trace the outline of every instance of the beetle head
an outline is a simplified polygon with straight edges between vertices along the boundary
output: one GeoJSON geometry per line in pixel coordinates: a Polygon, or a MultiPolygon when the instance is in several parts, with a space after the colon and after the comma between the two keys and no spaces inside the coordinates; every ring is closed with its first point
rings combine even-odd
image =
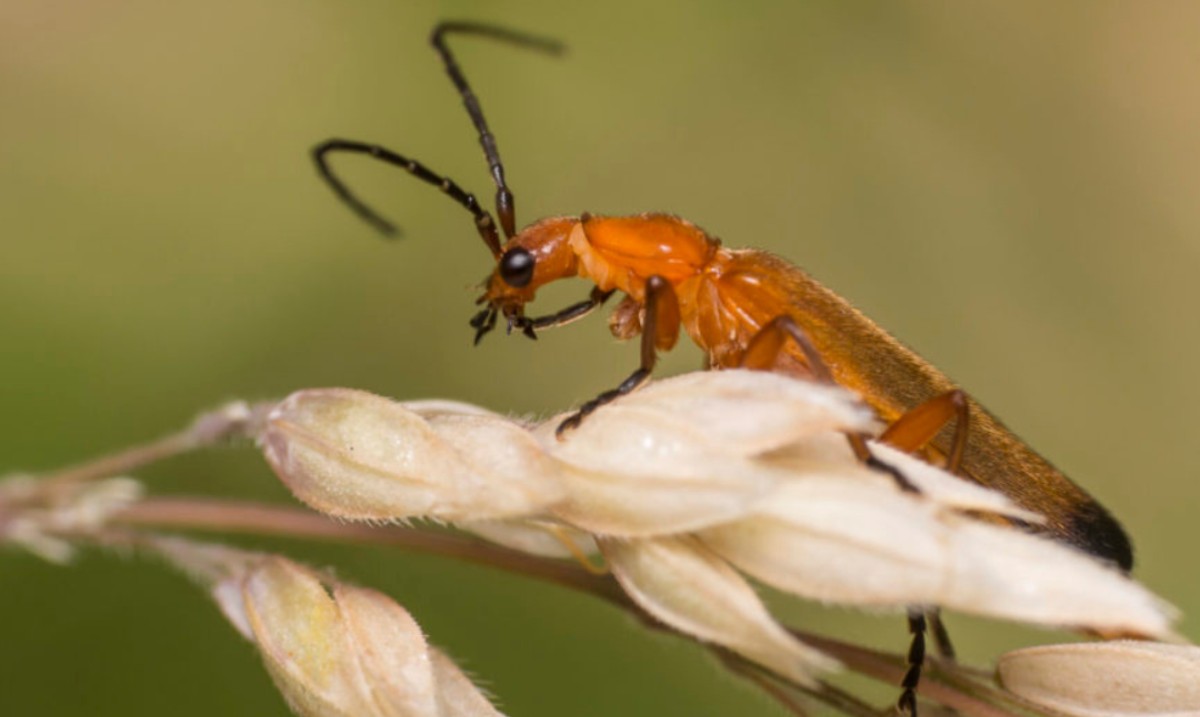
{"type": "Polygon", "coordinates": [[[476,344],[496,326],[500,315],[505,318],[508,333],[516,328],[530,338],[535,338],[533,322],[524,315],[524,306],[534,299],[537,289],[555,280],[577,275],[578,262],[570,242],[570,234],[580,220],[573,217],[554,217],[541,220],[525,228],[509,240],[502,248],[495,268],[485,281],[485,293],[475,302],[485,306],[471,319],[470,324],[476,331],[476,344]]]}

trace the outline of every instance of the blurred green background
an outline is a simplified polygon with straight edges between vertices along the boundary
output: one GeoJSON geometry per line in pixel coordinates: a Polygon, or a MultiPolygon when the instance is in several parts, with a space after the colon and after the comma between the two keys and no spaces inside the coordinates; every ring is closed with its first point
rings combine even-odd
{"type": "MultiPolygon", "coordinates": [[[[163,433],[229,397],[274,397],[300,387],[347,385],[402,398],[445,396],[521,413],[558,410],[614,384],[636,361],[636,348],[613,342],[599,316],[531,341],[495,335],[471,349],[472,287],[491,267],[464,211],[399,172],[348,158],[338,164],[350,182],[404,225],[406,240],[386,244],[347,212],[316,179],[306,151],[330,135],[375,140],[419,158],[487,198],[493,191],[468,119],[425,38],[441,18],[490,20],[566,39],[572,51],[561,62],[480,40],[455,44],[498,137],[523,223],[551,213],[676,211],[737,246],[767,247],[801,264],[945,370],[1116,513],[1137,541],[1139,577],[1190,615],[1200,614],[1200,583],[1194,576],[1200,465],[1191,432],[1200,360],[1200,233],[1200,5],[1176,3],[785,3],[337,2],[175,3],[6,0],[0,17],[0,469],[44,470],[163,433]]],[[[253,653],[185,579],[154,562],[91,552],[66,570],[11,551],[0,553],[0,715],[287,715],[253,653]]],[[[483,569],[396,552],[274,544],[397,596],[436,641],[489,684],[511,715],[778,714],[776,707],[722,672],[690,644],[645,632],[593,600],[483,569]]],[[[257,456],[243,447],[173,461],[147,473],[155,490],[285,498],[257,456]]],[[[899,650],[906,644],[903,621],[778,601],[789,621],[899,650]]],[[[948,620],[967,659],[985,663],[1002,649],[1060,637],[952,615],[948,620]]],[[[689,344],[670,356],[667,372],[697,367],[700,355],[689,344]]],[[[587,291],[576,284],[541,303],[552,308],[587,291]]]]}

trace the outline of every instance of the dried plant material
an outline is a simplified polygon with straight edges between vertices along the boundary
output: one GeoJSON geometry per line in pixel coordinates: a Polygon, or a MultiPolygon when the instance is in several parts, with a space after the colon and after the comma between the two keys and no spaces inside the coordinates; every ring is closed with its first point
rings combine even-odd
{"type": "MultiPolygon", "coordinates": [[[[245,618],[267,668],[278,688],[294,711],[303,717],[370,715],[379,714],[343,616],[338,605],[314,573],[282,558],[271,558],[254,567],[240,582],[245,618]]],[[[422,694],[414,695],[414,700],[424,698],[432,708],[432,678],[427,674],[422,694]]],[[[396,645],[397,650],[412,649],[409,645],[396,645]]]]}
{"type": "Polygon", "coordinates": [[[478,409],[455,410],[452,402],[420,403],[428,415],[417,414],[400,404],[368,393],[344,389],[301,390],[281,403],[271,414],[260,440],[265,456],[279,477],[300,500],[329,515],[352,519],[383,520],[423,517],[452,521],[497,519],[536,513],[560,498],[556,466],[529,432],[510,421],[478,409]]]}
{"type": "MultiPolygon", "coordinates": [[[[900,471],[924,498],[948,510],[988,513],[1036,524],[1044,522],[1043,516],[1020,507],[1003,494],[974,482],[957,477],[918,458],[879,441],[869,441],[869,447],[875,457],[900,471]]],[[[826,476],[852,481],[866,481],[873,484],[894,486],[894,479],[864,465],[854,456],[843,434],[828,431],[774,451],[761,458],[774,466],[785,468],[797,477],[826,476]]]]}
{"type": "Polygon", "coordinates": [[[600,552],[592,535],[568,526],[548,521],[530,520],[502,521],[459,522],[455,527],[500,545],[533,555],[552,558],[575,558],[581,555],[592,555],[600,552]]]}
{"type": "MultiPolygon", "coordinates": [[[[960,511],[987,513],[1023,521],[1032,524],[1042,524],[1045,518],[1037,513],[1024,509],[1000,492],[951,474],[926,462],[886,444],[871,440],[870,449],[876,457],[898,469],[920,492],[925,499],[945,508],[960,511]]],[[[872,471],[876,480],[881,476],[872,471]]]]}
{"type": "Polygon", "coordinates": [[[7,504],[21,507],[9,516],[0,515],[0,541],[16,545],[49,562],[62,564],[70,561],[75,554],[70,540],[72,536],[97,531],[115,514],[141,498],[143,490],[139,481],[125,477],[117,477],[76,484],[60,485],[50,491],[43,490],[43,484],[29,476],[18,475],[0,479],[0,506],[7,504]]]}
{"type": "MultiPolygon", "coordinates": [[[[659,469],[653,455],[661,447],[650,438],[645,444],[626,444],[630,448],[605,450],[589,445],[586,456],[582,450],[572,451],[560,473],[567,499],[553,507],[553,515],[590,533],[621,537],[648,536],[686,532],[739,517],[770,492],[787,474],[744,458],[710,454],[694,445],[681,447],[679,459],[666,461],[674,469],[659,469]],[[602,467],[589,468],[588,459],[605,454],[609,456],[602,467]],[[615,454],[622,465],[612,463],[615,454]],[[688,451],[685,461],[682,450],[688,451]]],[[[628,429],[637,429],[637,425],[625,424],[628,429]]]]}
{"type": "Polygon", "coordinates": [[[1083,629],[1109,636],[1131,636],[1173,639],[1171,627],[1179,611],[1107,563],[1065,544],[1003,526],[986,524],[960,516],[952,516],[955,581],[947,587],[947,607],[1029,623],[1083,629]]]}
{"type": "MultiPolygon", "coordinates": [[[[562,475],[569,498],[554,510],[561,519],[597,534],[630,537],[686,532],[739,517],[793,472],[760,459],[761,454],[786,446],[802,445],[810,438],[837,434],[841,430],[863,431],[873,427],[873,417],[848,391],[765,372],[724,371],[695,373],[658,382],[597,410],[560,441],[552,435],[558,419],[537,428],[552,454],[567,466],[562,475]]],[[[845,464],[853,464],[853,457],[846,452],[845,464]]]]}
{"type": "Polygon", "coordinates": [[[1011,527],[984,523],[946,510],[928,496],[900,492],[889,479],[851,480],[836,476],[797,479],[781,486],[748,517],[706,529],[699,534],[704,543],[740,569],[770,585],[801,596],[835,603],[900,608],[909,605],[930,605],[1037,624],[1086,628],[1111,634],[1168,635],[1173,611],[1141,586],[1084,553],[1011,527]]]}
{"type": "Polygon", "coordinates": [[[484,694],[451,659],[435,647],[430,646],[428,651],[430,663],[435,681],[435,695],[441,717],[502,717],[484,694]]]}
{"type": "Polygon", "coordinates": [[[609,417],[600,424],[594,423],[594,413],[567,437],[566,445],[579,436],[593,431],[598,437],[620,429],[619,425],[626,417],[641,423],[648,414],[665,426],[653,425],[654,430],[678,436],[689,444],[701,445],[733,455],[759,455],[817,433],[843,431],[873,432],[877,428],[875,414],[853,394],[841,387],[800,380],[778,373],[730,369],[721,371],[699,371],[656,381],[599,409],[609,417]]]}
{"type": "Polygon", "coordinates": [[[270,404],[251,405],[243,401],[232,401],[213,410],[199,414],[185,432],[191,445],[198,447],[209,446],[229,437],[253,435],[256,431],[261,429],[261,422],[265,415],[271,408],[270,404]]]}
{"type": "Polygon", "coordinates": [[[834,603],[893,608],[926,604],[1038,624],[1089,629],[1107,635],[1167,636],[1173,612],[1145,589],[1086,554],[1005,525],[974,520],[962,511],[989,513],[1030,522],[1040,520],[999,493],[962,480],[885,445],[873,443],[871,449],[918,485],[920,493],[901,492],[890,478],[863,466],[847,447],[843,431],[871,428],[870,415],[845,391],[770,373],[728,371],[696,373],[658,383],[600,408],[561,441],[554,435],[557,419],[533,429],[475,407],[443,400],[399,404],[360,392],[337,389],[299,392],[274,411],[263,439],[269,459],[292,490],[310,505],[337,516],[380,519],[429,517],[452,521],[508,547],[544,556],[581,558],[595,548],[584,534],[629,538],[696,534],[716,553],[753,577],[797,595],[834,603]]]}
{"type": "Polygon", "coordinates": [[[998,664],[998,678],[1007,689],[1039,705],[1082,717],[1182,716],[1200,714],[1200,647],[1128,641],[1043,646],[1014,651],[1001,657],[998,664]]]}
{"type": "Polygon", "coordinates": [[[772,618],[751,586],[726,563],[692,538],[604,539],[600,545],[614,575],[630,598],[653,617],[674,629],[698,639],[720,645],[763,665],[801,684],[814,687],[817,674],[838,668],[836,661],[799,641],[772,618]]]}
{"type": "Polygon", "coordinates": [[[260,650],[269,673],[293,710],[303,717],[495,717],[499,714],[451,661],[427,645],[418,625],[406,611],[384,594],[338,582],[283,558],[236,552],[199,552],[175,543],[164,552],[194,568],[197,562],[220,563],[219,568],[201,567],[201,571],[216,569],[228,573],[212,584],[213,593],[227,616],[260,650]]]}
{"type": "Polygon", "coordinates": [[[937,604],[933,597],[945,582],[947,546],[933,511],[924,501],[903,496],[882,482],[857,481],[837,477],[797,479],[781,486],[748,517],[706,529],[698,534],[706,545],[744,571],[770,585],[800,596],[830,602],[877,606],[900,607],[912,604],[937,604]]]}

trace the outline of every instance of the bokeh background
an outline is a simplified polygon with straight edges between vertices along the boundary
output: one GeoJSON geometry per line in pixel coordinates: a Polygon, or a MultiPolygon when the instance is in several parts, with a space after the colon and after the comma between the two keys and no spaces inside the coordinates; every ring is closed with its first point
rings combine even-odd
{"type": "MultiPolygon", "coordinates": [[[[552,213],[676,211],[733,244],[769,248],[804,266],[950,374],[1122,518],[1138,544],[1138,577],[1186,611],[1182,631],[1199,638],[1200,584],[1194,573],[1200,465],[1192,430],[1200,352],[1200,203],[1200,6],[1181,3],[801,3],[307,2],[5,0],[0,14],[0,469],[44,470],[166,432],[225,399],[274,397],[300,387],[346,385],[404,398],[444,396],[523,413],[558,410],[612,385],[636,362],[636,348],[613,342],[599,316],[530,341],[498,335],[471,349],[472,287],[490,268],[465,212],[401,173],[350,158],[338,164],[349,182],[403,223],[408,238],[386,244],[348,213],[316,179],[306,151],[330,135],[375,140],[417,157],[488,198],[492,190],[471,126],[425,38],[438,18],[489,20],[567,39],[572,52],[560,61],[474,39],[455,43],[499,140],[523,222],[552,213]]],[[[287,715],[253,653],[184,578],[151,561],[91,552],[67,569],[0,551],[0,715],[287,715]]],[[[272,543],[397,596],[436,641],[489,683],[510,715],[778,714],[687,642],[648,634],[598,602],[497,572],[394,551],[272,543]]],[[[287,499],[252,450],[216,450],[147,471],[154,490],[287,499]]],[[[790,621],[900,651],[907,642],[902,621],[775,600],[790,621]]],[[[953,615],[948,620],[967,659],[984,663],[1003,649],[1062,637],[953,615]]],[[[699,355],[689,344],[667,360],[670,373],[697,367],[699,355]]],[[[550,294],[553,308],[586,292],[581,284],[550,294]]]]}

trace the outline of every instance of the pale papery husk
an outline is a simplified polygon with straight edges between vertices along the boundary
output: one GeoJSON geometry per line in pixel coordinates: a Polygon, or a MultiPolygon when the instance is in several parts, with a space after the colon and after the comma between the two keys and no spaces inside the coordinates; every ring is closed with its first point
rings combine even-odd
{"type": "Polygon", "coordinates": [[[505,521],[477,521],[456,523],[455,527],[499,545],[540,557],[572,559],[579,555],[593,555],[599,552],[593,536],[570,526],[550,521],[534,519],[516,520],[505,521]]]}
{"type": "MultiPolygon", "coordinates": [[[[229,550],[215,558],[227,575],[210,586],[223,611],[240,630],[257,645],[270,675],[293,710],[303,717],[497,717],[499,713],[465,675],[445,655],[428,645],[419,626],[403,608],[383,593],[343,583],[284,558],[229,550]]],[[[211,559],[185,547],[184,560],[200,558],[211,564],[211,559]]]]}
{"type": "Polygon", "coordinates": [[[891,477],[863,466],[849,449],[843,431],[871,428],[870,414],[846,391],[769,373],[729,371],[697,373],[656,383],[595,411],[577,428],[557,437],[558,418],[529,431],[517,422],[471,406],[441,400],[400,404],[359,392],[338,389],[300,392],[277,408],[263,443],[277,471],[302,499],[335,515],[372,518],[429,517],[452,520],[510,547],[545,556],[588,553],[592,546],[542,529],[555,524],[609,538],[645,538],[697,534],[710,549],[761,581],[801,596],[843,604],[899,609],[912,605],[937,606],[1038,624],[1089,629],[1107,635],[1167,636],[1173,611],[1138,584],[1081,552],[1005,525],[966,517],[963,510],[1035,523],[1040,519],[997,492],[969,483],[887,446],[871,442],[872,453],[901,470],[920,492],[902,492],[891,477]]]}
{"type": "Polygon", "coordinates": [[[377,717],[380,713],[372,698],[369,685],[356,656],[343,617],[336,604],[314,573],[282,558],[267,558],[247,575],[241,586],[247,620],[268,672],[289,705],[300,717],[377,717]]]}
{"type": "Polygon", "coordinates": [[[364,667],[363,671],[380,715],[422,717],[437,715],[437,686],[424,634],[410,614],[385,595],[372,590],[338,583],[334,588],[334,599],[343,616],[354,654],[364,667]]]}
{"type": "Polygon", "coordinates": [[[737,370],[688,374],[658,382],[595,411],[582,424],[561,437],[554,435],[561,416],[535,429],[552,455],[566,465],[561,473],[568,499],[554,506],[554,515],[587,531],[610,536],[633,537],[674,534],[691,531],[739,517],[792,474],[791,468],[760,459],[764,454],[787,446],[803,446],[806,440],[843,430],[860,431],[874,428],[874,417],[852,395],[842,389],[764,373],[737,370]]]}
{"type": "MultiPolygon", "coordinates": [[[[852,393],[838,386],[801,380],[775,373],[735,369],[718,371],[698,371],[655,381],[601,408],[610,415],[609,422],[620,423],[626,416],[640,421],[646,414],[653,415],[668,426],[664,429],[670,435],[691,435],[694,443],[726,454],[749,456],[762,454],[789,444],[802,437],[830,431],[852,431],[872,433],[879,427],[874,413],[852,393]]],[[[597,414],[593,414],[573,431],[575,436],[588,427],[597,414]]],[[[546,429],[558,425],[552,422],[538,429],[539,434],[546,435],[546,429]]]]}
{"type": "Polygon", "coordinates": [[[923,495],[900,492],[889,479],[845,480],[840,477],[809,477],[785,483],[747,517],[700,531],[699,536],[710,548],[742,570],[765,583],[800,596],[832,603],[899,609],[912,605],[939,606],[971,613],[1055,627],[1085,628],[1109,634],[1131,634],[1161,637],[1169,635],[1174,610],[1120,572],[1073,548],[1003,525],[982,522],[945,509],[923,495]]]}
{"type": "Polygon", "coordinates": [[[436,698],[440,717],[503,717],[474,682],[459,668],[457,664],[441,651],[431,646],[428,651],[436,685],[436,698]]]}
{"type": "Polygon", "coordinates": [[[268,461],[284,484],[302,501],[327,515],[356,520],[386,521],[422,517],[447,521],[499,519],[537,514],[561,498],[556,465],[527,430],[509,420],[472,407],[456,411],[453,402],[421,402],[422,415],[392,401],[368,393],[346,389],[316,389],[297,392],[283,401],[271,414],[259,440],[268,461]]]}
{"type": "MultiPolygon", "coordinates": [[[[876,441],[869,441],[869,447],[875,457],[899,470],[909,482],[915,486],[923,498],[943,508],[955,511],[970,511],[1005,517],[1035,525],[1043,523],[1045,519],[1038,513],[1023,508],[1002,493],[948,472],[887,444],[876,441]]],[[[880,478],[878,471],[872,471],[876,479],[880,478]]]]}
{"type": "Polygon", "coordinates": [[[1106,642],[1040,646],[1007,653],[1000,658],[997,669],[999,680],[1008,690],[1039,705],[1080,717],[1135,717],[1200,715],[1200,647],[1131,641],[1106,642]]]}
{"type": "Polygon", "coordinates": [[[838,669],[837,661],[800,641],[774,620],[753,589],[742,576],[693,538],[687,537],[640,539],[603,539],[600,546],[613,574],[629,597],[651,616],[683,634],[724,647],[804,685],[815,686],[818,675],[838,669]]]}

